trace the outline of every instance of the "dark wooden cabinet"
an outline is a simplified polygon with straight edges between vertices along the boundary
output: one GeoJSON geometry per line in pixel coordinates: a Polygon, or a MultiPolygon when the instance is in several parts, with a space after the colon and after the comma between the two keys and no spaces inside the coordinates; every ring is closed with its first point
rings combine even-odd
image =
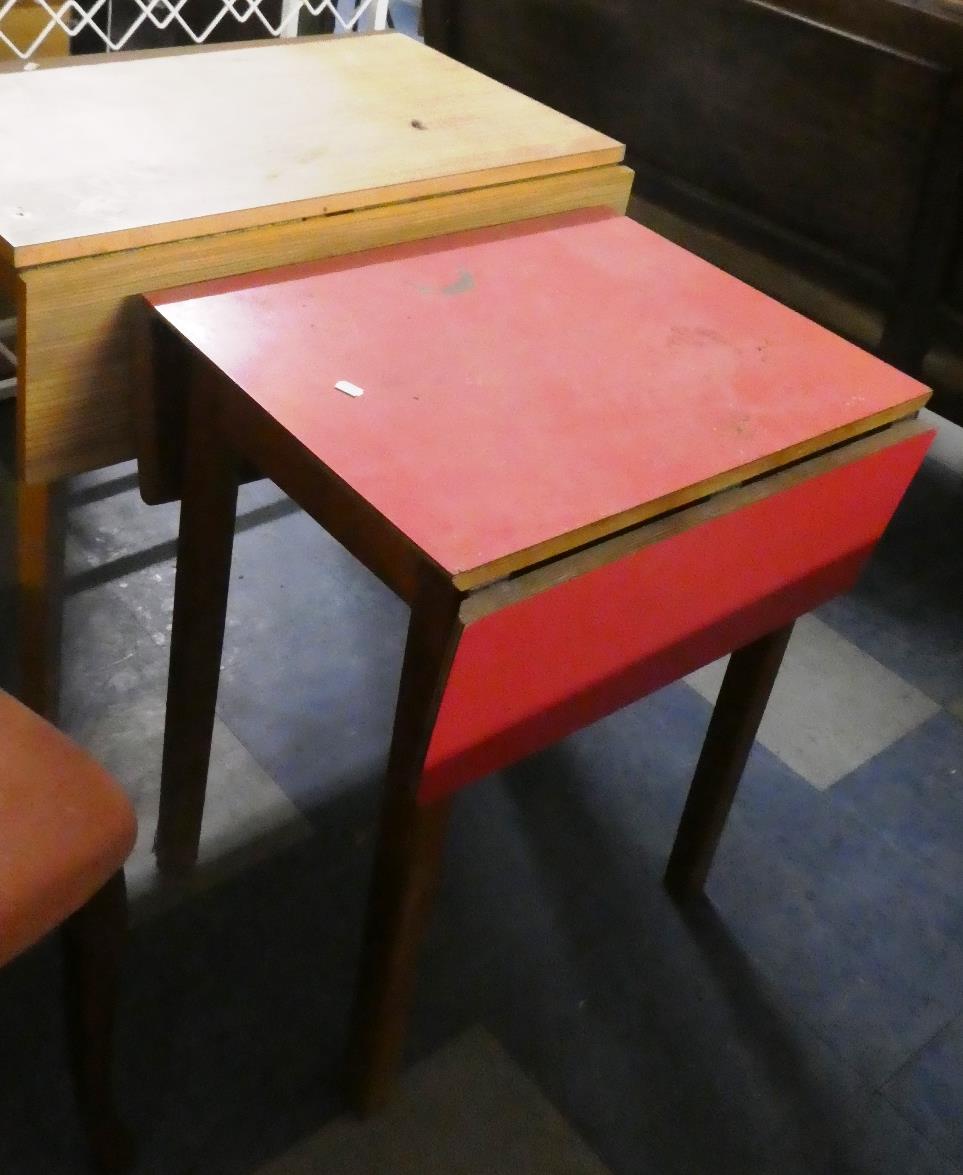
{"type": "Polygon", "coordinates": [[[445,52],[626,142],[630,162],[637,170],[635,214],[717,263],[935,385],[937,410],[963,423],[963,261],[960,257],[959,169],[963,145],[959,77],[963,61],[963,6],[931,0],[788,0],[780,6],[745,0],[424,0],[426,38],[445,52]]]}

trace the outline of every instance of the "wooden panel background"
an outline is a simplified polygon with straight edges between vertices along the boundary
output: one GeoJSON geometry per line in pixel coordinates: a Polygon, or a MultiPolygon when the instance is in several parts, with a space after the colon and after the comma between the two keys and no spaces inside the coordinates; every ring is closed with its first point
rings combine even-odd
{"type": "Polygon", "coordinates": [[[550,6],[530,0],[489,0],[483,5],[451,0],[454,11],[451,49],[461,60],[625,141],[644,192],[647,168],[658,178],[696,187],[708,200],[722,200],[885,273],[895,273],[908,242],[916,192],[927,157],[928,140],[940,112],[945,76],[942,69],[746,0],[688,0],[686,4],[610,3],[606,0],[558,0],[550,6]]]}
{"type": "MultiPolygon", "coordinates": [[[[932,290],[944,287],[943,303],[959,317],[963,309],[958,283],[945,289],[949,259],[960,254],[958,177],[963,141],[959,91],[963,52],[963,11],[934,0],[785,0],[777,6],[750,0],[692,0],[672,5],[653,0],[485,0],[425,0],[428,36],[455,56],[624,140],[637,173],[638,216],[719,261],[736,273],[862,345],[878,346],[882,323],[909,312],[926,338],[933,339],[932,290]],[[929,233],[935,207],[931,180],[937,168],[949,172],[938,183],[950,202],[945,228],[929,233]],[[926,255],[923,276],[906,277],[915,256],[926,255]]],[[[963,382],[930,358],[922,371],[937,382],[934,407],[963,423],[963,382]]],[[[905,345],[906,370],[919,371],[918,344],[905,345]]],[[[948,345],[963,358],[959,329],[948,345]]]]}

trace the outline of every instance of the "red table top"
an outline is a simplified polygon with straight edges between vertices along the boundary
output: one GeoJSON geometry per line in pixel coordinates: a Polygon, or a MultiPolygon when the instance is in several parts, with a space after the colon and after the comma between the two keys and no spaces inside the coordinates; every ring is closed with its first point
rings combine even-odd
{"type": "Polygon", "coordinates": [[[654,233],[609,211],[593,210],[470,232],[151,295],[149,300],[169,323],[297,439],[464,586],[496,577],[493,570],[524,551],[529,562],[751,476],[910,411],[928,396],[925,387],[654,233]],[[343,379],[364,389],[359,399],[334,389],[343,379]]]}

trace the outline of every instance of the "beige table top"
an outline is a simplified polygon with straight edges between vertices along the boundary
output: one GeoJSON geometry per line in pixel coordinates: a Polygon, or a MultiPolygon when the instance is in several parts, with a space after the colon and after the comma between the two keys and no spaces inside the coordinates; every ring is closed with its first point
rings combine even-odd
{"type": "Polygon", "coordinates": [[[288,40],[181,54],[141,55],[0,74],[0,104],[4,125],[4,149],[0,159],[0,259],[18,268],[319,215],[618,162],[624,155],[622,145],[399,34],[288,40]]]}

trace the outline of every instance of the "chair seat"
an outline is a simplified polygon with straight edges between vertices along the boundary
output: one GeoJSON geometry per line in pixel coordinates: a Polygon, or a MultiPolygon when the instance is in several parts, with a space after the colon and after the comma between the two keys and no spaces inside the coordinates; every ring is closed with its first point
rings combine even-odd
{"type": "Polygon", "coordinates": [[[134,843],[137,829],[133,809],[119,784],[75,743],[8,695],[0,692],[0,966],[34,943],[80,908],[122,866],[134,843]]]}

